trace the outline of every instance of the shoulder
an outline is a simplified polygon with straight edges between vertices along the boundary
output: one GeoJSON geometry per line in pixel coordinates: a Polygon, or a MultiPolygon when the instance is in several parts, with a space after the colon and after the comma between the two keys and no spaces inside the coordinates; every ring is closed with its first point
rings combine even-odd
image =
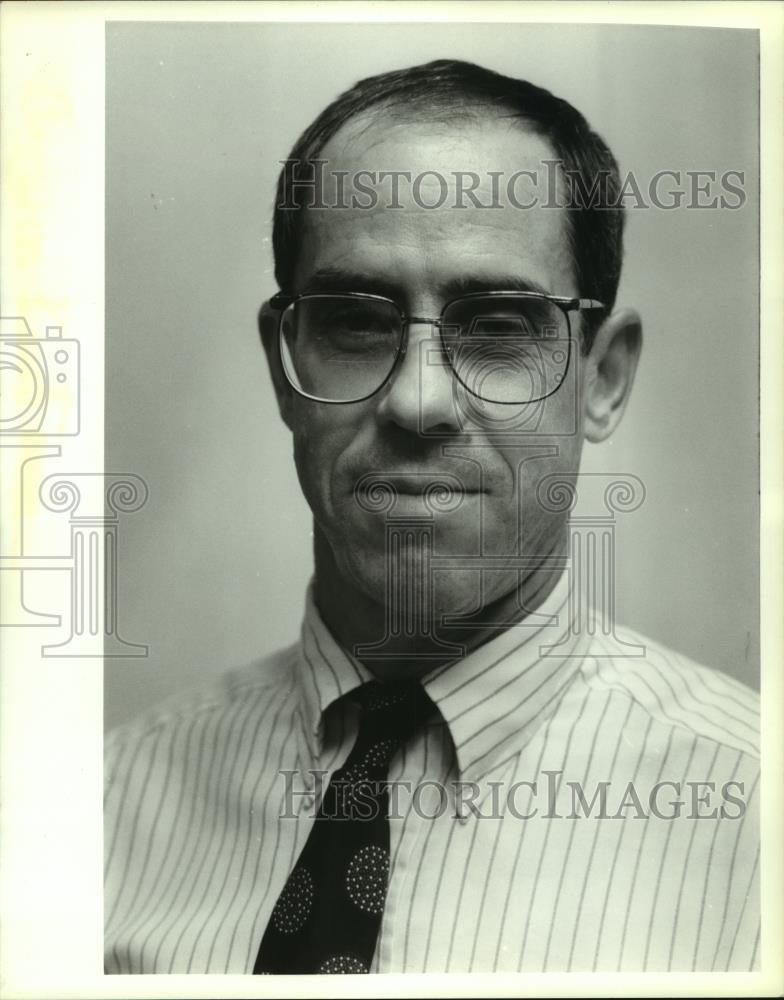
{"type": "Polygon", "coordinates": [[[603,638],[594,642],[584,664],[583,675],[588,685],[620,691],[633,701],[654,721],[689,735],[735,750],[754,759],[759,760],[759,694],[746,685],[722,672],[704,665],[642,634],[618,625],[618,638],[603,638]]]}
{"type": "Polygon", "coordinates": [[[202,729],[219,725],[224,718],[228,719],[236,708],[258,705],[260,709],[274,699],[293,704],[293,698],[299,643],[290,646],[244,666],[228,670],[210,682],[203,684],[184,694],[178,693],[169,697],[141,715],[109,731],[104,739],[105,777],[108,782],[124,757],[137,756],[145,747],[168,742],[181,728],[202,729]]]}

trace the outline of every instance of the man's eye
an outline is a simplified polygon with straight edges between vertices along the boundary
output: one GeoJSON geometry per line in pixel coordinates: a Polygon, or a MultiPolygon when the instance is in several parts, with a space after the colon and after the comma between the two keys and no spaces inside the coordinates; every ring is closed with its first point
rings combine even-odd
{"type": "Polygon", "coordinates": [[[383,319],[369,311],[352,310],[341,312],[329,318],[328,323],[333,330],[360,333],[386,332],[388,325],[383,319]]]}

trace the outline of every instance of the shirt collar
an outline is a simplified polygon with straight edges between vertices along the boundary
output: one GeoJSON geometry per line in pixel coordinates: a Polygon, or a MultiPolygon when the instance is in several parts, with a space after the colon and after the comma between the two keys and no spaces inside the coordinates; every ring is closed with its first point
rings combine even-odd
{"type": "Polygon", "coordinates": [[[324,713],[335,701],[364,683],[373,679],[371,672],[342,649],[323,621],[315,603],[313,582],[307,589],[304,617],[301,630],[297,680],[300,692],[300,709],[304,733],[311,759],[317,759],[321,751],[324,727],[323,720],[324,713]]]}
{"type": "MultiPolygon", "coordinates": [[[[552,714],[580,662],[585,648],[576,625],[580,604],[575,598],[567,569],[547,599],[525,619],[452,664],[438,668],[423,679],[423,686],[438,708],[449,729],[455,749],[460,781],[476,781],[518,753],[552,714]]],[[[373,677],[371,672],[339,646],[316,609],[312,583],[308,588],[298,664],[298,680],[304,734],[312,760],[317,758],[321,750],[324,712],[338,699],[373,677]]]]}
{"type": "Polygon", "coordinates": [[[585,646],[575,626],[580,606],[570,585],[570,573],[566,570],[553,590],[541,605],[524,619],[453,664],[440,668],[424,680],[425,689],[437,706],[449,728],[456,753],[460,781],[475,781],[509,760],[521,750],[553,713],[580,663],[585,646]]]}

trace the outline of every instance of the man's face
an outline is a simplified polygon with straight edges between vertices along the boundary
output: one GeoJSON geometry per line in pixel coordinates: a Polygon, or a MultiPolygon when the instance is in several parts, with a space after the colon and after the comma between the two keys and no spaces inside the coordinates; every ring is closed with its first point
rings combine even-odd
{"type": "MultiPolygon", "coordinates": [[[[298,476],[314,517],[317,542],[329,556],[317,570],[335,577],[319,583],[357,592],[380,604],[391,599],[386,591],[388,559],[384,527],[389,516],[428,521],[434,526],[433,556],[444,561],[435,577],[435,615],[468,613],[498,600],[521,583],[516,571],[476,572],[476,557],[530,556],[534,562],[556,551],[564,539],[565,515],[543,509],[536,492],[544,476],[558,472],[568,477],[577,471],[581,452],[579,351],[572,348],[569,374],[559,390],[542,402],[515,407],[480,402],[459,389],[440,349],[437,329],[416,321],[408,327],[408,351],[389,382],[367,401],[348,404],[321,404],[293,395],[289,410],[298,476]],[[376,510],[355,493],[357,482],[372,473],[392,481],[398,494],[392,510],[376,510]],[[424,497],[427,484],[444,479],[459,486],[435,514],[424,497]]],[[[401,189],[400,208],[389,208],[383,193],[375,209],[307,210],[294,283],[295,293],[357,290],[393,297],[407,316],[436,317],[456,292],[507,290],[524,282],[556,295],[577,295],[562,209],[541,207],[523,210],[511,206],[503,195],[506,177],[525,169],[544,177],[553,152],[544,140],[507,121],[464,124],[382,122],[358,119],[343,128],[322,150],[329,174],[346,171],[346,198],[352,194],[350,179],[359,171],[437,171],[450,186],[442,208],[427,210],[413,202],[410,185],[401,189]],[[502,171],[501,208],[457,207],[455,171],[474,170],[482,180],[475,194],[483,206],[493,202],[491,171],[502,171]]],[[[441,185],[432,175],[421,187],[419,202],[431,205],[439,200],[441,185]]],[[[411,542],[404,558],[414,574],[425,555],[411,542]]],[[[328,185],[324,200],[332,205],[339,197],[328,185]]],[[[573,337],[580,321],[572,320],[573,337]]]]}

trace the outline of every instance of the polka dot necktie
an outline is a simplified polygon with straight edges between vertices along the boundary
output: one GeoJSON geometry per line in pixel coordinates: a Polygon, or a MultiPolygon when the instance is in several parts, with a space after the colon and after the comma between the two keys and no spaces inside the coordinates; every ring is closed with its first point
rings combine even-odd
{"type": "Polygon", "coordinates": [[[388,768],[394,754],[424,721],[434,706],[417,681],[384,684],[373,680],[347,696],[359,703],[360,719],[356,742],[344,765],[333,774],[319,807],[312,830],[271,914],[254,967],[254,974],[368,973],[375,950],[387,891],[390,859],[388,768]]]}

